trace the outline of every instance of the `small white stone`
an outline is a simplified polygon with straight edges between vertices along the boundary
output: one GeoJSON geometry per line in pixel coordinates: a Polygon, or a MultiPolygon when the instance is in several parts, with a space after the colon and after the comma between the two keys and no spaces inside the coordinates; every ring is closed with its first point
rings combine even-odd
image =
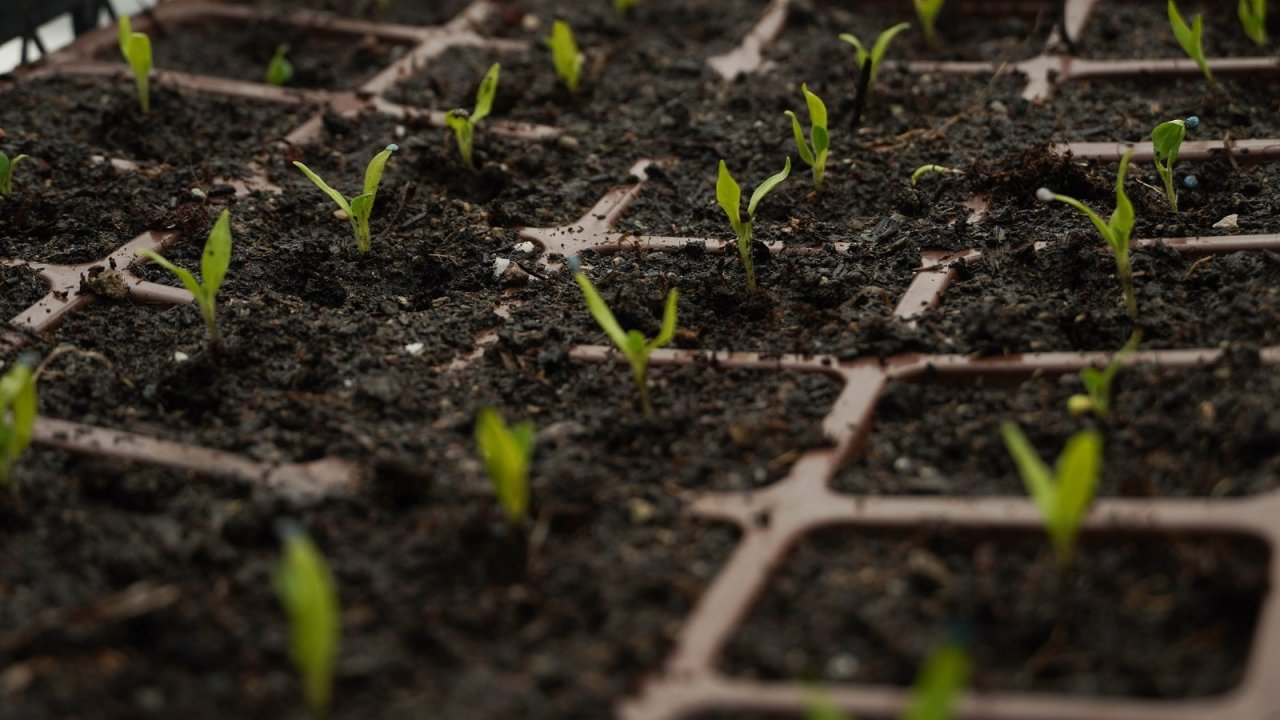
{"type": "Polygon", "coordinates": [[[207,197],[206,193],[200,188],[191,188],[189,192],[191,196],[197,199],[201,200],[205,200],[207,197]]]}
{"type": "Polygon", "coordinates": [[[1050,202],[1054,200],[1054,193],[1047,188],[1042,187],[1037,190],[1036,195],[1037,199],[1043,202],[1050,202]]]}
{"type": "Polygon", "coordinates": [[[535,251],[536,247],[534,243],[529,241],[525,241],[516,245],[514,249],[518,252],[525,254],[531,253],[535,251]]]}
{"type": "Polygon", "coordinates": [[[494,274],[495,278],[501,278],[509,268],[512,265],[511,260],[499,257],[494,259],[494,274]]]}
{"type": "Polygon", "coordinates": [[[188,362],[190,358],[188,354],[180,351],[175,351],[173,358],[175,362],[180,363],[188,362]]]}
{"type": "Polygon", "coordinates": [[[422,352],[425,346],[424,343],[418,342],[405,344],[404,349],[410,356],[417,356],[422,352]]]}
{"type": "Polygon", "coordinates": [[[541,23],[539,18],[535,15],[530,13],[525,15],[524,16],[521,21],[522,28],[527,31],[533,31],[538,29],[541,23]]]}
{"type": "Polygon", "coordinates": [[[393,132],[396,138],[401,140],[405,138],[407,134],[407,130],[404,125],[397,124],[394,128],[393,132]]]}
{"type": "Polygon", "coordinates": [[[1231,214],[1226,216],[1214,224],[1212,227],[1216,229],[1229,229],[1234,230],[1239,228],[1238,222],[1239,218],[1239,214],[1231,214]]]}
{"type": "Polygon", "coordinates": [[[336,219],[341,220],[349,220],[349,216],[346,211],[340,209],[333,211],[333,215],[336,219]]]}

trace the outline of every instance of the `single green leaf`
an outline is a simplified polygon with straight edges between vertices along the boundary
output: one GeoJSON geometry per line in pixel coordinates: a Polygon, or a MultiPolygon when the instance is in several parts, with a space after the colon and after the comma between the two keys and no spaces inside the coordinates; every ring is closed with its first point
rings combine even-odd
{"type": "Polygon", "coordinates": [[[824,103],[818,96],[807,89],[807,84],[802,84],[802,92],[805,97],[809,112],[811,126],[826,129],[828,124],[827,111],[824,103]]]}
{"type": "Polygon", "coordinates": [[[1131,147],[1123,156],[1120,163],[1116,183],[1116,207],[1108,222],[1108,226],[1112,232],[1110,243],[1114,252],[1118,255],[1122,253],[1127,253],[1129,248],[1129,239],[1134,225],[1135,217],[1134,208],[1125,191],[1124,187],[1125,177],[1133,151],[1131,147]]]}
{"type": "Polygon", "coordinates": [[[135,76],[142,77],[148,75],[152,67],[152,52],[150,38],[144,33],[132,33],[126,41],[126,58],[130,67],[135,76]]]}
{"type": "Polygon", "coordinates": [[[627,355],[628,347],[627,333],[623,330],[608,306],[598,293],[594,286],[584,273],[576,272],[575,278],[583,294],[589,310],[593,317],[612,342],[623,352],[627,355]]]}
{"type": "Polygon", "coordinates": [[[490,114],[498,85],[500,70],[500,63],[494,63],[483,78],[477,92],[475,108],[470,117],[470,124],[474,126],[490,114]]]}
{"type": "Polygon", "coordinates": [[[294,76],[294,68],[285,56],[289,49],[287,44],[281,43],[277,48],[264,73],[264,79],[269,85],[282,86],[288,82],[294,76]]]}
{"type": "Polygon", "coordinates": [[[205,290],[192,273],[184,268],[177,266],[154,251],[148,248],[138,248],[135,253],[144,256],[174,274],[191,294],[195,297],[198,302],[202,302],[205,295],[205,290]]]}
{"type": "Polygon", "coordinates": [[[333,672],[340,643],[341,625],[339,601],[333,577],[321,553],[306,534],[299,530],[285,535],[282,561],[273,577],[275,588],[288,617],[290,628],[290,656],[302,679],[305,697],[313,716],[319,718],[327,716],[332,697],[333,672]]]}
{"type": "Polygon", "coordinates": [[[1006,420],[1001,426],[1002,437],[1028,492],[1032,497],[1046,522],[1050,523],[1058,514],[1057,501],[1052,472],[1038,455],[1017,424],[1006,420]]]}
{"type": "Polygon", "coordinates": [[[829,137],[827,129],[823,127],[813,126],[811,129],[811,136],[814,148],[819,160],[823,160],[829,148],[829,137]]]}
{"type": "Polygon", "coordinates": [[[677,308],[679,293],[676,288],[671,288],[666,297],[662,323],[658,336],[645,347],[648,352],[669,344],[674,338],[677,326],[677,308]]]}
{"type": "Polygon", "coordinates": [[[1073,554],[1080,526],[1087,511],[1092,502],[1101,472],[1102,458],[1102,442],[1100,434],[1095,430],[1089,429],[1078,432],[1069,439],[1058,461],[1057,472],[1057,531],[1058,537],[1054,538],[1061,563],[1067,563],[1073,554]]]}
{"type": "Polygon", "coordinates": [[[754,218],[755,212],[759,202],[788,177],[791,169],[790,158],[786,157],[783,171],[770,177],[758,186],[753,193],[749,202],[747,211],[749,220],[754,218]]]}
{"type": "Polygon", "coordinates": [[[232,236],[230,228],[230,212],[224,209],[212,229],[203,250],[201,269],[201,280],[205,291],[210,298],[216,295],[222,284],[229,266],[232,247],[232,236]]]}
{"type": "Polygon", "coordinates": [[[367,220],[370,215],[375,196],[371,194],[363,194],[351,199],[350,210],[350,215],[353,220],[367,220]]]}
{"type": "Polygon", "coordinates": [[[968,682],[970,663],[968,654],[963,647],[954,643],[946,643],[934,649],[927,658],[915,682],[907,711],[900,720],[950,720],[953,716],[952,712],[957,698],[968,682]]]}
{"type": "Polygon", "coordinates": [[[871,56],[873,64],[873,75],[874,75],[887,51],[890,42],[900,33],[910,28],[910,24],[905,22],[894,26],[880,33],[871,51],[871,56]]]}
{"type": "Polygon", "coordinates": [[[855,58],[857,66],[860,68],[864,65],[870,56],[869,52],[857,36],[850,33],[842,33],[837,37],[841,40],[853,46],[855,50],[855,58]]]}
{"type": "Polygon", "coordinates": [[[584,60],[568,23],[562,20],[556,20],[553,24],[552,33],[548,40],[552,53],[555,71],[570,92],[576,92],[579,83],[580,73],[584,60]]]}
{"type": "Polygon", "coordinates": [[[129,62],[128,41],[132,34],[131,21],[128,15],[122,13],[118,16],[117,23],[117,37],[119,49],[122,57],[127,63],[129,62]]]}
{"type": "Polygon", "coordinates": [[[0,487],[8,486],[11,481],[12,467],[30,444],[37,414],[36,381],[32,368],[24,360],[18,360],[0,379],[0,487]]]}
{"type": "Polygon", "coordinates": [[[446,112],[444,119],[446,126],[458,133],[468,126],[468,116],[465,110],[455,109],[446,112]]]}
{"type": "Polygon", "coordinates": [[[522,524],[527,517],[529,500],[528,479],[528,463],[532,450],[534,432],[532,424],[528,421],[518,424],[513,432],[499,413],[491,408],[482,408],[477,414],[475,434],[477,446],[494,487],[495,493],[511,524],[522,524]]]}
{"type": "Polygon", "coordinates": [[[1161,123],[1153,131],[1151,136],[1157,163],[1163,162],[1166,167],[1171,167],[1176,160],[1181,145],[1186,135],[1185,120],[1174,120],[1161,123]]]}
{"type": "Polygon", "coordinates": [[[798,153],[803,161],[810,166],[814,165],[815,159],[814,155],[810,150],[799,121],[795,114],[792,111],[788,110],[783,112],[791,119],[793,134],[798,153]]]}
{"type": "Polygon", "coordinates": [[[387,148],[375,155],[367,166],[362,194],[370,196],[370,206],[378,190],[384,172],[385,166],[391,155],[399,147],[395,145],[389,145],[387,148]]]}
{"type": "Polygon", "coordinates": [[[331,187],[317,175],[301,162],[294,161],[293,164],[309,179],[320,189],[327,195],[345,212],[350,216],[351,214],[351,207],[347,199],[340,193],[331,187]]]}
{"type": "Polygon", "coordinates": [[[721,159],[719,165],[719,169],[716,188],[716,195],[718,202],[727,215],[736,231],[741,226],[740,211],[741,189],[728,170],[725,161],[721,159]]]}

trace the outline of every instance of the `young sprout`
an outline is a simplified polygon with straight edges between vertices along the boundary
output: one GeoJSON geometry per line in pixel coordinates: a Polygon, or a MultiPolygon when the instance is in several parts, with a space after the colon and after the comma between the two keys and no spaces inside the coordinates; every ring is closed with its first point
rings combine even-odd
{"type": "Polygon", "coordinates": [[[13,471],[18,459],[30,444],[37,414],[36,380],[33,370],[34,358],[23,354],[0,379],[0,488],[12,488],[13,471]]]}
{"type": "Polygon", "coordinates": [[[13,176],[16,166],[22,161],[28,159],[28,156],[24,154],[19,154],[11,160],[4,152],[0,151],[0,202],[13,193],[13,185],[12,187],[13,176]]]}
{"type": "Polygon", "coordinates": [[[752,249],[752,224],[758,203],[784,180],[788,177],[791,168],[789,156],[781,172],[767,179],[756,188],[749,201],[746,222],[741,219],[740,211],[741,189],[728,170],[724,159],[720,160],[716,191],[717,200],[726,213],[736,233],[739,252],[746,271],[748,290],[754,290],[756,286],[752,249]]]}
{"type": "Polygon", "coordinates": [[[1134,209],[1124,190],[1125,175],[1133,150],[1129,149],[1122,157],[1116,181],[1116,208],[1105,224],[1096,213],[1074,198],[1056,193],[1042,187],[1037,192],[1037,198],[1043,202],[1059,201],[1068,204],[1088,217],[1111,250],[1122,286],[1129,316],[1133,320],[1137,320],[1137,308],[1129,257],[1129,242],[1134,223],[1134,209]]]}
{"type": "Polygon", "coordinates": [[[191,272],[175,265],[151,249],[141,248],[135,251],[175,274],[197,302],[210,335],[211,346],[216,353],[220,347],[220,336],[217,323],[216,308],[216,296],[228,269],[232,246],[232,237],[229,224],[229,210],[223,210],[208,237],[203,250],[201,265],[201,280],[197,281],[191,272]]]}
{"type": "Polygon", "coordinates": [[[1266,28],[1266,10],[1267,0],[1239,0],[1237,7],[1237,14],[1246,35],[1258,46],[1265,46],[1269,40],[1266,28]]]}
{"type": "Polygon", "coordinates": [[[479,453],[485,464],[497,497],[511,525],[522,526],[527,518],[530,494],[528,485],[529,463],[533,448],[535,429],[531,421],[522,421],[510,429],[499,412],[486,406],[477,413],[475,428],[475,439],[479,453]]]}
{"type": "Polygon", "coordinates": [[[856,36],[848,33],[841,34],[838,38],[854,46],[856,53],[856,61],[859,68],[863,68],[869,58],[870,66],[868,85],[868,89],[873,85],[881,62],[887,51],[889,45],[896,35],[908,29],[910,24],[904,22],[887,29],[879,34],[870,51],[866,48],[856,36]]]}
{"type": "Polygon", "coordinates": [[[454,131],[459,149],[467,166],[474,168],[472,148],[474,131],[479,122],[490,114],[499,79],[500,63],[494,63],[482,79],[477,92],[474,110],[470,114],[464,109],[449,110],[445,117],[446,125],[454,131]]]}
{"type": "Polygon", "coordinates": [[[951,174],[962,175],[965,173],[961,170],[935,164],[928,164],[918,167],[912,174],[910,180],[912,187],[916,187],[920,179],[927,174],[951,174]]]}
{"type": "Polygon", "coordinates": [[[1087,393],[1074,395],[1068,399],[1068,411],[1078,418],[1092,412],[1100,421],[1107,417],[1111,404],[1112,389],[1114,378],[1127,358],[1137,347],[1141,339],[1141,332],[1135,330],[1127,342],[1112,358],[1106,367],[1102,370],[1092,367],[1085,368],[1079,373],[1087,393]]]}
{"type": "Polygon", "coordinates": [[[1080,527],[1092,502],[1101,471],[1102,457],[1102,442],[1100,434],[1093,429],[1081,430],[1069,439],[1052,472],[1042,461],[1016,423],[1005,421],[1001,429],[1004,442],[1028,491],[1040,512],[1058,560],[1060,570],[1065,572],[1072,563],[1080,527]]]}
{"type": "Polygon", "coordinates": [[[629,12],[640,4],[640,0],[613,0],[613,5],[616,12],[620,17],[625,17],[629,12]]]}
{"type": "Polygon", "coordinates": [[[149,75],[152,68],[152,50],[149,38],[145,33],[132,32],[129,16],[121,14],[118,21],[118,42],[123,57],[129,66],[133,74],[142,112],[146,114],[150,110],[149,87],[149,75]]]}
{"type": "Polygon", "coordinates": [[[936,30],[936,20],[946,0],[913,0],[917,16],[920,21],[928,45],[935,46],[937,41],[936,30]]]}
{"type": "Polygon", "coordinates": [[[264,76],[266,83],[276,86],[283,86],[291,80],[294,74],[294,69],[291,63],[285,57],[289,50],[288,44],[282,43],[277,46],[273,56],[267,66],[264,76]]]}
{"type": "Polygon", "coordinates": [[[1207,63],[1202,45],[1203,17],[1200,13],[1195,16],[1190,27],[1178,10],[1174,0],[1168,0],[1167,9],[1168,18],[1177,41],[1184,51],[1196,64],[1209,82],[1216,85],[1214,78],[1207,63]]]}
{"type": "Polygon", "coordinates": [[[551,34],[546,40],[551,50],[554,68],[558,77],[571,93],[576,91],[579,85],[581,70],[585,60],[584,55],[580,52],[570,27],[564,20],[556,20],[553,25],[551,34]]]}
{"type": "Polygon", "coordinates": [[[387,162],[391,154],[399,148],[396,144],[390,144],[370,161],[366,169],[363,192],[349,200],[327,184],[304,164],[294,161],[294,165],[319,188],[332,199],[347,216],[351,224],[359,253],[364,254],[369,252],[371,244],[369,221],[380,182],[387,162]]]}
{"type": "Polygon", "coordinates": [[[598,293],[595,287],[583,272],[575,271],[575,279],[580,287],[589,310],[601,328],[629,362],[644,414],[651,418],[654,413],[647,386],[647,369],[649,357],[653,351],[668,344],[675,338],[677,320],[678,289],[672,288],[667,294],[661,327],[658,336],[648,342],[639,330],[624,331],[608,306],[598,293]]]}
{"type": "Polygon", "coordinates": [[[819,97],[808,90],[806,84],[802,84],[802,91],[807,103],[811,124],[808,141],[805,137],[799,121],[794,113],[788,109],[785,113],[791,120],[794,137],[800,157],[807,164],[811,166],[816,189],[821,191],[823,185],[825,169],[829,151],[829,136],[827,128],[827,113],[825,105],[819,97]]]}
{"type": "Polygon", "coordinates": [[[1175,120],[1162,123],[1155,128],[1151,135],[1153,145],[1155,166],[1164,183],[1166,198],[1172,212],[1178,213],[1177,196],[1173,180],[1173,167],[1186,134],[1186,130],[1196,128],[1199,123],[1198,117],[1192,116],[1182,120],[1175,120]]]}
{"type": "MultiPolygon", "coordinates": [[[[957,642],[951,641],[935,647],[926,659],[915,681],[907,708],[900,720],[951,720],[956,701],[967,683],[970,672],[970,659],[967,650],[957,642]]],[[[805,720],[854,720],[851,716],[842,713],[824,693],[813,693],[806,701],[805,720]]]]}
{"type": "Polygon", "coordinates": [[[283,545],[282,561],[273,576],[274,586],[287,615],[290,628],[290,657],[302,681],[305,698],[313,718],[327,718],[331,702],[334,667],[340,643],[341,627],[339,602],[333,577],[321,553],[302,528],[291,522],[280,524],[279,531],[283,545]]]}

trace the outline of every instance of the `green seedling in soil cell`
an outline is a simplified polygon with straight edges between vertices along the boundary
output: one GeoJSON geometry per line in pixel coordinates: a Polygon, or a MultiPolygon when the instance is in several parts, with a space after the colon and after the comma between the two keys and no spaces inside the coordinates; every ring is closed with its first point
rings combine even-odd
{"type": "Polygon", "coordinates": [[[522,526],[527,519],[530,496],[528,480],[530,459],[533,451],[535,428],[531,421],[523,421],[509,428],[499,412],[491,408],[482,408],[477,414],[475,426],[475,439],[478,450],[493,484],[495,495],[512,526],[522,526]]]}
{"type": "Polygon", "coordinates": [[[910,180],[912,187],[916,187],[920,179],[926,175],[931,174],[949,174],[962,175],[965,173],[961,170],[935,164],[927,164],[919,167],[912,174],[910,180]]]}
{"type": "Polygon", "coordinates": [[[30,444],[37,414],[36,382],[33,367],[34,363],[30,357],[23,355],[0,379],[0,488],[11,489],[14,466],[30,444]]]}
{"type": "Polygon", "coordinates": [[[475,107],[469,114],[465,109],[450,110],[445,116],[446,125],[454,131],[459,149],[467,165],[474,169],[473,154],[473,138],[475,129],[479,122],[490,114],[499,79],[500,63],[494,63],[482,79],[477,92],[475,107]]]}
{"type": "Polygon", "coordinates": [[[613,0],[613,5],[616,13],[621,17],[625,17],[629,12],[640,4],[640,0],[613,0]]]}
{"type": "Polygon", "coordinates": [[[266,83],[276,86],[283,86],[291,80],[294,74],[294,69],[291,63],[285,57],[289,50],[289,46],[283,43],[278,45],[272,58],[269,62],[265,71],[264,78],[266,83]]]}
{"type": "Polygon", "coordinates": [[[571,29],[567,22],[557,19],[553,24],[551,35],[545,39],[552,53],[553,65],[557,76],[571,93],[576,92],[580,82],[580,75],[585,59],[579,49],[571,29]]]}
{"type": "Polygon", "coordinates": [[[1187,24],[1177,7],[1174,0],[1168,0],[1167,9],[1168,18],[1173,32],[1177,41],[1186,54],[1194,61],[1210,84],[1216,84],[1205,57],[1202,41],[1203,27],[1203,17],[1200,13],[1195,16],[1191,25],[1187,24]]]}
{"type": "Polygon", "coordinates": [[[674,339],[677,322],[678,289],[673,288],[667,293],[661,327],[658,336],[648,342],[639,330],[624,331],[608,306],[583,272],[575,270],[575,279],[580,287],[589,310],[601,328],[629,362],[643,412],[647,417],[652,417],[654,413],[647,386],[647,370],[649,357],[653,351],[668,344],[674,339]]]}
{"type": "Polygon", "coordinates": [[[216,351],[220,348],[220,336],[217,323],[216,304],[216,295],[225,277],[229,264],[232,247],[232,237],[229,222],[230,215],[229,210],[223,210],[205,243],[201,263],[201,280],[197,281],[191,272],[175,265],[151,249],[139,248],[136,253],[144,256],[176,275],[189,292],[193,295],[200,309],[210,336],[211,347],[216,351]]]}
{"type": "Polygon", "coordinates": [[[791,119],[794,138],[801,159],[807,164],[811,166],[816,189],[822,191],[826,164],[829,152],[829,136],[827,128],[827,110],[822,100],[807,89],[807,85],[802,84],[802,92],[806,100],[811,124],[808,141],[805,137],[799,121],[794,112],[788,110],[784,113],[791,119]]]}
{"type": "Polygon", "coordinates": [[[873,85],[879,69],[880,64],[887,51],[890,42],[900,33],[910,28],[910,23],[901,23],[881,32],[877,37],[871,49],[867,49],[857,37],[848,33],[841,34],[838,38],[854,46],[856,53],[856,63],[859,68],[864,67],[869,58],[870,66],[868,84],[868,90],[873,85]]]}
{"type": "Polygon", "coordinates": [[[390,144],[373,158],[367,166],[362,194],[354,197],[349,200],[326,183],[303,163],[295,161],[293,163],[301,172],[334,201],[346,215],[351,224],[359,254],[365,254],[369,252],[371,245],[369,221],[385,166],[392,153],[398,149],[398,145],[390,144]]]}
{"type": "Polygon", "coordinates": [[[1028,491],[1040,512],[1061,570],[1064,574],[1073,561],[1080,527],[1093,500],[1102,465],[1102,438],[1096,430],[1088,429],[1079,431],[1070,438],[1058,459],[1055,469],[1051,471],[1040,458],[1016,423],[1005,421],[1001,428],[1003,440],[1028,491]]]}
{"type": "Polygon", "coordinates": [[[152,51],[150,39],[145,33],[133,32],[128,16],[122,14],[118,21],[118,40],[121,53],[134,75],[136,88],[142,112],[146,114],[150,109],[149,86],[149,75],[152,68],[152,51]]]}
{"type": "Polygon", "coordinates": [[[19,154],[11,160],[4,152],[0,151],[0,201],[12,194],[13,190],[12,182],[15,169],[18,164],[22,161],[28,159],[28,156],[24,154],[19,154]]]}
{"type": "Polygon", "coordinates": [[[928,45],[933,46],[937,44],[936,25],[936,20],[946,0],[913,0],[916,13],[919,20],[928,45]]]}
{"type": "Polygon", "coordinates": [[[1105,420],[1110,411],[1113,382],[1115,377],[1127,358],[1137,347],[1141,340],[1141,331],[1134,331],[1128,341],[1113,357],[1104,369],[1089,367],[1081,370],[1080,376],[1087,393],[1074,395],[1068,399],[1068,410],[1073,416],[1080,417],[1092,412],[1099,420],[1105,420]]]}
{"type": "MultiPolygon", "coordinates": [[[[954,717],[953,713],[956,700],[968,682],[971,664],[969,654],[963,646],[955,642],[948,642],[934,648],[926,659],[915,681],[908,706],[899,720],[949,720],[954,717]]],[[[825,694],[817,692],[811,694],[806,702],[805,720],[853,720],[852,716],[842,713],[825,694]]]]}
{"type": "Polygon", "coordinates": [[[1128,313],[1132,320],[1137,320],[1137,308],[1130,265],[1130,237],[1134,224],[1134,208],[1123,188],[1127,169],[1133,150],[1129,149],[1121,159],[1116,182],[1116,207],[1106,223],[1093,211],[1077,200],[1042,187],[1037,192],[1037,198],[1043,202],[1058,201],[1068,204],[1088,217],[1111,250],[1116,263],[1117,273],[1121,281],[1128,313]]]}
{"type": "Polygon", "coordinates": [[[1239,0],[1237,7],[1237,14],[1246,35],[1258,46],[1265,46],[1269,40],[1266,30],[1266,10],[1267,0],[1239,0]]]}
{"type": "Polygon", "coordinates": [[[340,643],[341,627],[339,602],[334,579],[321,553],[302,528],[294,523],[282,523],[280,533],[283,545],[282,561],[273,576],[274,586],[287,615],[290,628],[289,650],[291,659],[301,679],[307,705],[314,718],[327,718],[331,704],[334,667],[340,643]]]}
{"type": "Polygon", "coordinates": [[[1155,167],[1164,184],[1167,202],[1172,212],[1178,213],[1177,193],[1174,187],[1173,167],[1175,163],[1187,130],[1197,127],[1199,123],[1198,117],[1192,116],[1182,120],[1168,121],[1160,124],[1153,131],[1151,135],[1153,146],[1155,167]]]}
{"type": "Polygon", "coordinates": [[[737,245],[746,273],[748,290],[756,290],[756,284],[752,251],[752,223],[759,202],[788,177],[791,169],[789,156],[781,172],[767,179],[756,188],[749,201],[746,222],[741,219],[740,211],[741,189],[728,170],[724,160],[720,160],[716,190],[717,200],[726,213],[737,236],[737,245]]]}

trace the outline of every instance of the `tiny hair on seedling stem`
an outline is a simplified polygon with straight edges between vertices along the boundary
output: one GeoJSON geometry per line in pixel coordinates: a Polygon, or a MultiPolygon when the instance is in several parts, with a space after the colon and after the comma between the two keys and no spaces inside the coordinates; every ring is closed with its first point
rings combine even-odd
{"type": "Polygon", "coordinates": [[[0,150],[0,202],[13,193],[13,179],[16,166],[23,161],[29,159],[26,154],[20,154],[10,159],[8,155],[0,150]]]}
{"type": "Polygon", "coordinates": [[[397,145],[391,144],[374,156],[367,166],[362,194],[349,199],[330,186],[301,162],[293,161],[294,165],[322,191],[332,199],[347,216],[351,225],[359,254],[367,254],[371,247],[371,239],[369,221],[378,189],[383,175],[386,163],[393,152],[399,149],[397,145]]]}
{"type": "Polygon", "coordinates": [[[282,559],[272,578],[278,596],[285,610],[289,625],[289,647],[290,657],[301,679],[305,698],[312,717],[321,720],[328,717],[331,703],[334,669],[341,641],[341,622],[339,601],[333,576],[322,554],[300,525],[290,520],[277,523],[277,531],[283,545],[282,559]]]}
{"type": "Polygon", "coordinates": [[[1137,320],[1138,314],[1130,262],[1130,237],[1134,224],[1134,208],[1124,189],[1125,176],[1133,151],[1132,147],[1122,156],[1116,181],[1116,206],[1108,221],[1104,223],[1097,214],[1078,200],[1043,187],[1037,191],[1036,196],[1041,202],[1063,202],[1087,216],[1112,252],[1123,291],[1129,316],[1133,322],[1137,320]]]}
{"type": "Polygon", "coordinates": [[[474,109],[469,113],[464,109],[456,109],[448,111],[445,116],[445,124],[454,131],[459,150],[466,164],[474,170],[473,151],[473,138],[475,129],[481,121],[490,114],[498,85],[500,72],[500,63],[494,63],[481,80],[477,93],[474,109]]]}
{"type": "Polygon", "coordinates": [[[647,384],[647,372],[649,357],[653,351],[668,344],[674,339],[677,325],[677,309],[679,294],[677,288],[671,288],[666,297],[661,327],[657,336],[649,342],[639,330],[624,331],[611,310],[586,275],[576,267],[576,263],[571,263],[574,267],[574,277],[582,292],[590,313],[604,332],[629,362],[643,413],[649,418],[654,415],[647,384]]]}
{"type": "Polygon", "coordinates": [[[1178,210],[1178,196],[1174,184],[1173,168],[1188,129],[1193,129],[1199,125],[1198,117],[1192,116],[1182,120],[1174,120],[1161,123],[1151,133],[1155,166],[1164,184],[1166,200],[1172,212],[1176,214],[1178,210]]]}
{"type": "Polygon", "coordinates": [[[825,168],[829,152],[829,135],[827,125],[827,110],[821,98],[809,91],[806,84],[802,84],[801,89],[806,101],[809,113],[811,125],[807,141],[797,116],[790,109],[783,113],[790,118],[797,150],[803,162],[811,166],[816,190],[821,191],[823,187],[825,168]]]}
{"type": "Polygon", "coordinates": [[[530,498],[529,483],[529,466],[534,444],[535,428],[531,421],[525,420],[509,428],[499,411],[485,406],[478,411],[475,422],[475,441],[479,454],[484,462],[496,496],[510,524],[514,526],[524,526],[528,516],[530,498]]]}
{"type": "Polygon", "coordinates": [[[746,272],[748,290],[756,290],[756,281],[752,250],[752,226],[758,203],[788,177],[791,169],[790,158],[787,157],[782,171],[761,183],[754,191],[748,204],[746,221],[741,219],[741,189],[730,173],[724,160],[720,159],[716,189],[716,194],[718,202],[728,217],[737,236],[737,247],[746,272]]]}
{"type": "Polygon", "coordinates": [[[553,24],[551,35],[546,40],[552,54],[553,65],[557,76],[571,93],[576,92],[580,83],[580,74],[586,58],[580,51],[569,24],[563,20],[556,20],[553,24]]]}
{"type": "Polygon", "coordinates": [[[201,260],[201,279],[197,280],[191,272],[174,264],[149,248],[139,248],[136,253],[145,257],[173,273],[193,296],[199,307],[210,336],[210,345],[215,354],[221,349],[221,339],[217,322],[216,295],[225,277],[229,265],[232,247],[229,210],[223,210],[206,240],[201,260]]]}
{"type": "Polygon", "coordinates": [[[870,50],[865,47],[858,37],[850,33],[839,34],[839,39],[853,46],[855,50],[857,66],[861,68],[870,60],[870,70],[868,74],[867,84],[868,90],[873,86],[881,64],[890,43],[898,34],[910,28],[910,24],[904,22],[884,30],[879,34],[870,50]]]}
{"type": "Polygon", "coordinates": [[[118,19],[118,39],[120,50],[134,77],[136,89],[142,111],[145,115],[150,111],[149,77],[152,67],[152,49],[149,37],[145,33],[133,32],[128,15],[121,14],[118,19]]]}

